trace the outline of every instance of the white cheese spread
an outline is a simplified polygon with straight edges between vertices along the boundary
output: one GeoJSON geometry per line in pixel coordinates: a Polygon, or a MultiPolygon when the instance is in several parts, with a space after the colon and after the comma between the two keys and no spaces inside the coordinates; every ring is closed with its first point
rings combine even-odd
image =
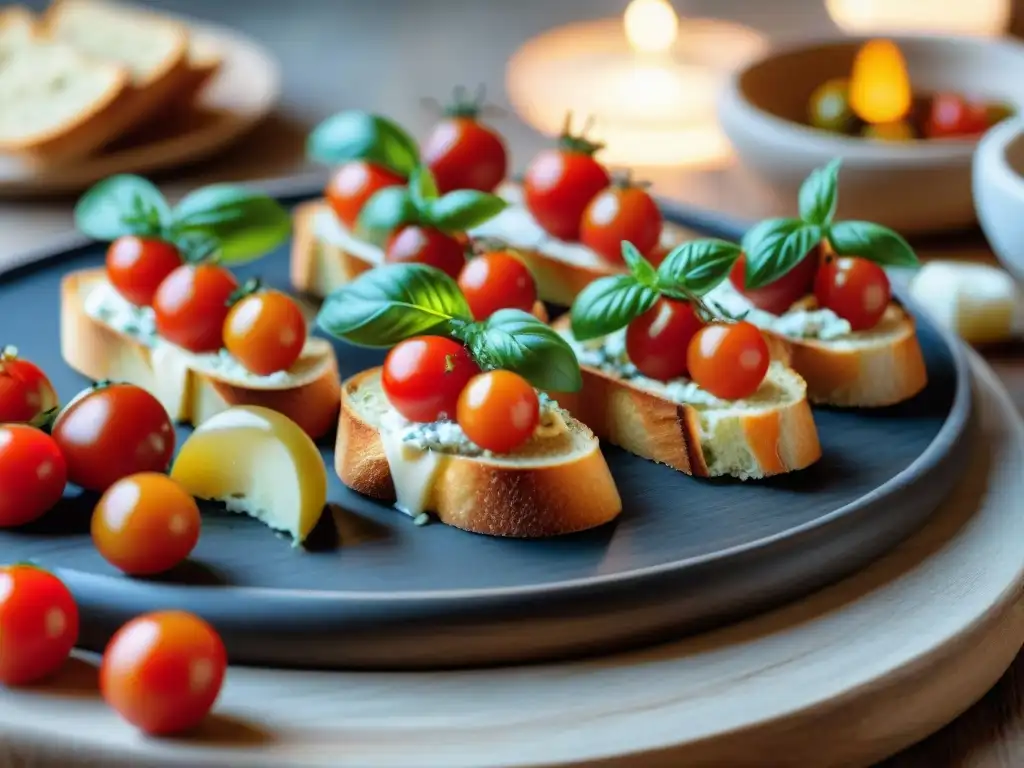
{"type": "Polygon", "coordinates": [[[739,292],[732,285],[729,281],[725,280],[705,297],[711,305],[716,305],[731,315],[742,316],[749,322],[763,329],[771,331],[790,338],[801,339],[835,340],[850,336],[852,332],[849,322],[827,309],[793,309],[779,316],[756,308],[739,292]]]}

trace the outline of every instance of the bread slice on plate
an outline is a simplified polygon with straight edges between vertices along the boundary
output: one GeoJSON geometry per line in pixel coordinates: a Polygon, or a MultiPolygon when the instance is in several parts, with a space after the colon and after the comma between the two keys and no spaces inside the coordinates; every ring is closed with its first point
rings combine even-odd
{"type": "Polygon", "coordinates": [[[510,454],[497,456],[482,453],[466,440],[457,426],[447,421],[425,428],[405,422],[391,409],[380,385],[381,368],[362,372],[344,382],[336,448],[336,472],[344,483],[355,491],[383,501],[397,502],[398,508],[415,518],[432,511],[443,523],[472,532],[496,536],[531,538],[556,536],[599,526],[619,516],[622,502],[593,432],[548,402],[541,427],[525,445],[510,454]]]}
{"type": "Polygon", "coordinates": [[[265,376],[253,376],[225,353],[197,355],[163,341],[155,335],[151,310],[134,307],[119,297],[107,281],[102,268],[68,273],[63,279],[61,294],[61,347],[64,360],[78,372],[94,380],[111,380],[133,383],[154,393],[175,420],[197,424],[234,405],[264,406],[288,416],[314,438],[325,435],[335,426],[339,405],[340,379],[332,345],[321,338],[309,338],[297,364],[287,371],[265,376]]]}
{"type": "Polygon", "coordinates": [[[22,6],[9,6],[0,10],[0,62],[4,55],[26,44],[30,44],[36,36],[36,22],[34,14],[28,9],[22,6]]]}

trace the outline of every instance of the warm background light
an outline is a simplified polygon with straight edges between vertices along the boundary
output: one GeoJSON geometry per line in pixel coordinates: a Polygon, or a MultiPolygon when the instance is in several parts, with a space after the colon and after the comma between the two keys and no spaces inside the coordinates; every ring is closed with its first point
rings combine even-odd
{"type": "Polygon", "coordinates": [[[887,40],[874,40],[867,43],[859,50],[854,62],[850,81],[849,102],[854,112],[865,121],[876,124],[898,121],[906,115],[912,104],[911,86],[904,59],[896,44],[887,40]]]}
{"type": "Polygon", "coordinates": [[[844,31],[850,34],[869,34],[881,32],[893,34],[906,33],[955,34],[979,36],[993,36],[1002,34],[1007,30],[1011,16],[1011,0],[824,0],[831,19],[844,31]]]}
{"type": "Polygon", "coordinates": [[[626,9],[623,20],[626,38],[634,50],[652,53],[659,53],[667,51],[673,46],[678,34],[678,17],[667,0],[632,0],[626,9]]]}

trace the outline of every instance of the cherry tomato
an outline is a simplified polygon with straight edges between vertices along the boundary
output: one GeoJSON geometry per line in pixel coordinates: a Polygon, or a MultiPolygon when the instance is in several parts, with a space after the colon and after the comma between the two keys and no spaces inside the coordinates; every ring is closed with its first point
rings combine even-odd
{"type": "Polygon", "coordinates": [[[325,191],[325,195],[331,207],[341,222],[350,229],[355,229],[359,215],[366,202],[379,190],[391,186],[404,185],[406,181],[403,177],[387,169],[364,160],[356,160],[347,163],[338,168],[331,177],[325,191]]]}
{"type": "Polygon", "coordinates": [[[79,617],[77,606],[69,590],[57,577],[46,571],[29,565],[0,566],[0,682],[9,685],[22,685],[38,681],[56,672],[68,657],[78,637],[79,617]]]}
{"type": "Polygon", "coordinates": [[[128,622],[117,631],[104,651],[100,669],[100,686],[103,697],[124,719],[149,735],[168,735],[181,733],[199,725],[213,707],[222,686],[227,664],[225,647],[218,633],[207,623],[195,615],[179,611],[164,611],[142,615],[128,622]]]}
{"type": "Polygon", "coordinates": [[[88,490],[103,492],[121,478],[141,472],[162,472],[167,469],[175,447],[175,433],[166,410],[154,396],[142,388],[128,384],[110,384],[85,391],[69,403],[58,416],[53,425],[52,435],[67,461],[69,480],[88,490]]]}
{"type": "Polygon", "coordinates": [[[520,258],[507,251],[493,251],[476,256],[466,264],[458,278],[458,283],[476,320],[484,320],[500,309],[511,308],[531,312],[537,299],[537,289],[533,276],[520,258]]]}
{"type": "Polygon", "coordinates": [[[951,93],[943,93],[933,96],[926,124],[926,136],[933,139],[948,138],[961,138],[975,136],[984,132],[991,126],[986,105],[972,104],[959,95],[951,93]]]}
{"type": "Polygon", "coordinates": [[[820,307],[828,309],[849,322],[853,331],[872,329],[883,316],[891,300],[891,286],[885,271],[876,263],[857,257],[839,257],[825,262],[819,271],[815,284],[814,292],[820,307]]]}
{"type": "Polygon", "coordinates": [[[178,250],[173,244],[157,239],[127,235],[114,240],[109,247],[106,256],[106,273],[109,281],[121,296],[136,306],[150,306],[159,286],[168,275],[181,266],[183,261],[178,250]]]}
{"type": "Polygon", "coordinates": [[[16,348],[8,347],[0,351],[0,423],[20,422],[25,423],[32,422],[59,405],[55,390],[45,373],[35,364],[18,356],[16,348]]]}
{"type": "Polygon", "coordinates": [[[237,281],[229,270],[215,265],[183,265],[170,274],[161,284],[156,293],[153,304],[157,333],[166,340],[195,353],[214,352],[222,348],[224,322],[230,310],[229,299],[238,286],[237,281]]]}
{"type": "Polygon", "coordinates": [[[588,247],[612,264],[622,265],[621,242],[628,241],[645,256],[649,255],[659,243],[662,230],[662,216],[657,206],[646,190],[637,186],[613,185],[600,192],[593,198],[584,211],[580,231],[580,242],[588,247]]]}
{"type": "Polygon", "coordinates": [[[666,381],[687,375],[687,346],[703,324],[690,303],[662,297],[652,308],[632,321],[626,330],[626,351],[630,360],[640,373],[649,378],[666,381]]]}
{"type": "Polygon", "coordinates": [[[58,503],[63,493],[67,480],[67,463],[54,439],[37,428],[21,424],[0,425],[0,527],[11,527],[23,525],[40,517],[58,503]]]}
{"type": "Polygon", "coordinates": [[[509,453],[525,443],[533,434],[539,422],[539,401],[536,391],[526,380],[517,374],[506,370],[494,370],[477,375],[468,382],[458,399],[457,421],[469,439],[482,449],[501,454],[509,453]]]}
{"type": "Polygon", "coordinates": [[[421,336],[401,342],[388,353],[383,366],[382,385],[384,392],[392,406],[407,419],[418,422],[433,422],[444,417],[455,419],[459,396],[470,379],[481,371],[466,349],[459,343],[443,337],[421,336]]]}
{"type": "Polygon", "coordinates": [[[730,280],[734,288],[741,293],[756,307],[771,314],[780,315],[786,312],[794,303],[812,292],[819,263],[819,249],[816,248],[787,273],[774,282],[756,289],[746,289],[745,284],[745,257],[741,255],[730,270],[730,280]]]}
{"type": "Polygon", "coordinates": [[[434,175],[439,191],[443,194],[454,190],[469,189],[491,192],[504,180],[507,170],[507,152],[503,140],[494,130],[479,122],[475,110],[469,114],[460,114],[449,116],[437,125],[427,139],[422,150],[423,159],[434,175]]]}
{"type": "Polygon", "coordinates": [[[394,232],[388,239],[385,250],[385,261],[389,263],[412,262],[426,264],[439,269],[456,280],[466,262],[465,245],[458,239],[434,228],[416,225],[407,225],[394,232]]]}
{"type": "Polygon", "coordinates": [[[188,557],[198,541],[201,525],[199,509],[194,499],[176,482],[164,474],[145,472],[122,478],[108,488],[95,508],[91,521],[91,534],[97,550],[110,563],[125,573],[133,575],[151,575],[167,571],[188,557]]]}
{"type": "Polygon", "coordinates": [[[246,296],[232,306],[225,322],[223,335],[225,347],[247,370],[259,375],[267,375],[289,369],[298,359],[305,344],[307,333],[306,321],[301,311],[293,299],[285,294],[274,290],[263,290],[246,296]]]}
{"type": "Polygon", "coordinates": [[[745,321],[730,324],[712,323],[701,329],[692,339],[687,350],[687,358],[690,376],[696,384],[714,396],[726,400],[742,399],[755,393],[764,379],[770,364],[770,353],[766,341],[757,327],[745,321]]]}

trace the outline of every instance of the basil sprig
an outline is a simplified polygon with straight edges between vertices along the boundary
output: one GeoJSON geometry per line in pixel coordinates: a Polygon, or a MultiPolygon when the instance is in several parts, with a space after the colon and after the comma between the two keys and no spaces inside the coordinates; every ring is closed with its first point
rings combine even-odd
{"type": "Polygon", "coordinates": [[[283,243],[291,235],[291,218],[288,211],[273,198],[238,185],[216,184],[199,189],[188,195],[172,208],[158,189],[146,179],[131,175],[115,175],[98,183],[88,190],[78,202],[74,212],[76,227],[83,233],[97,240],[110,241],[126,235],[158,238],[175,244],[187,260],[196,262],[214,258],[224,264],[239,264],[257,259],[283,243]]]}
{"type": "Polygon", "coordinates": [[[605,277],[592,282],[576,297],[570,312],[572,330],[575,338],[582,341],[601,337],[621,329],[654,306],[660,296],[693,301],[706,310],[700,299],[724,280],[742,251],[737,244],[715,239],[689,241],[671,250],[657,269],[629,242],[622,242],[622,255],[630,273],[605,277]]]}
{"type": "Polygon", "coordinates": [[[885,266],[917,266],[918,259],[907,242],[894,231],[880,225],[861,221],[834,221],[838,200],[838,177],[841,161],[836,158],[825,166],[814,170],[802,184],[798,196],[799,218],[773,218],[761,222],[749,230],[742,241],[746,261],[745,280],[747,289],[756,289],[775,282],[795,267],[822,241],[826,241],[837,255],[858,256],[885,266]]]}
{"type": "Polygon", "coordinates": [[[475,361],[484,369],[506,369],[518,373],[539,389],[565,392],[578,391],[583,383],[575,354],[566,341],[547,325],[528,313],[512,309],[499,310],[483,322],[473,321],[470,309],[456,282],[441,270],[417,263],[388,264],[365,272],[327,297],[318,315],[317,324],[328,334],[360,346],[386,348],[415,336],[429,334],[450,336],[465,343],[475,361]]]}
{"type": "Polygon", "coordinates": [[[416,142],[405,130],[387,118],[361,111],[353,110],[339,113],[328,118],[315,127],[307,141],[307,155],[315,161],[327,164],[338,164],[362,159],[390,170],[404,177],[408,177],[419,163],[419,149],[416,142]]]}

